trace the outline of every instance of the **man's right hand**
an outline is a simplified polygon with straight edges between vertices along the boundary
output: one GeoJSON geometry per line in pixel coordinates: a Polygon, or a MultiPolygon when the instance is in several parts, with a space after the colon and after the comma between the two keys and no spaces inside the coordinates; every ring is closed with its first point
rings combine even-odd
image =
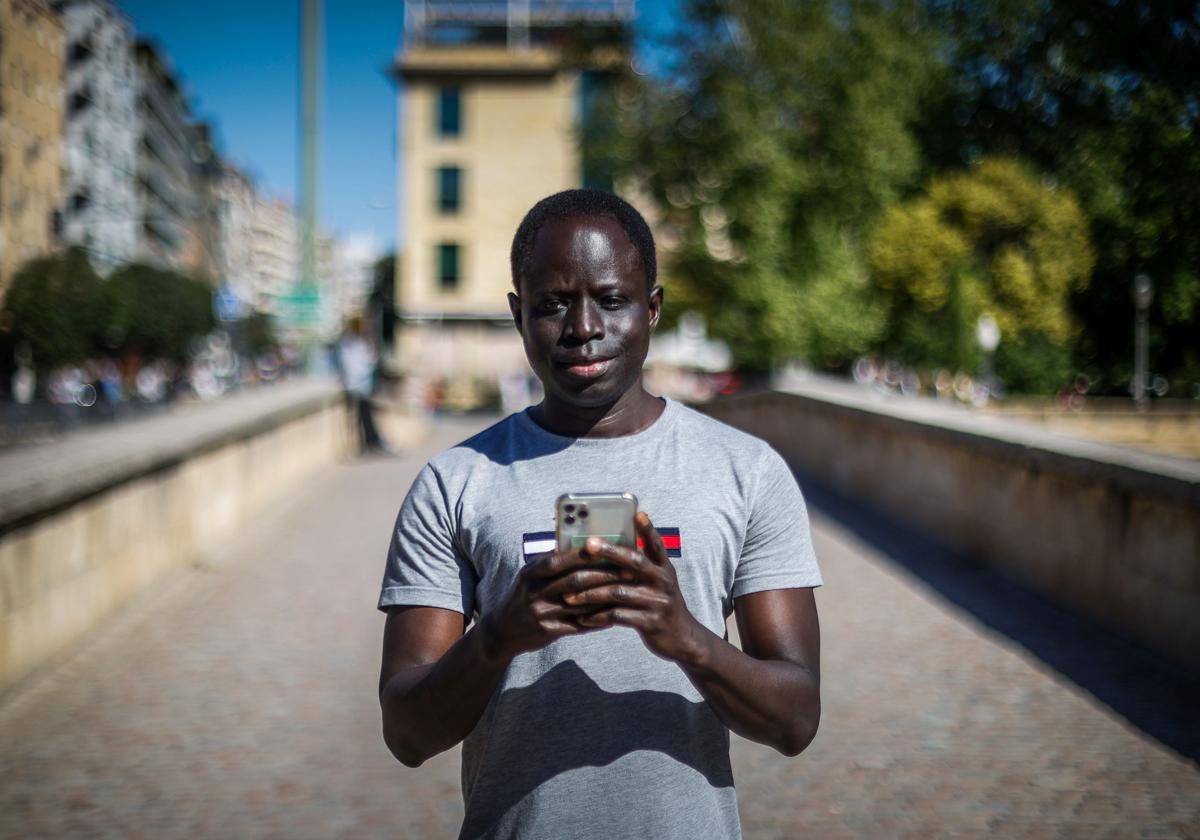
{"type": "Polygon", "coordinates": [[[563,595],[619,582],[625,579],[618,569],[602,565],[602,561],[580,548],[550,552],[533,559],[523,567],[503,601],[498,608],[481,617],[480,626],[483,636],[485,655],[492,659],[506,661],[520,653],[541,649],[559,637],[595,630],[577,623],[576,616],[596,611],[596,606],[571,606],[564,603],[563,595]]]}

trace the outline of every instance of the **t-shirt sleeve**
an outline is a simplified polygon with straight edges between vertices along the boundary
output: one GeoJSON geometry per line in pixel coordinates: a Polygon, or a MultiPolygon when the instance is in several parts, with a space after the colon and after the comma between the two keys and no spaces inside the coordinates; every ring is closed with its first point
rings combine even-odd
{"type": "Polygon", "coordinates": [[[818,587],[822,585],[822,579],[813,547],[809,521],[805,503],[797,483],[789,467],[774,450],[768,449],[760,462],[757,481],[751,494],[747,530],[731,593],[734,598],[757,592],[778,589],[818,587]]]}
{"type": "Polygon", "coordinates": [[[458,548],[453,508],[433,466],[426,465],[418,475],[401,506],[391,538],[378,606],[382,610],[395,606],[428,606],[454,610],[470,617],[475,607],[476,574],[470,561],[458,548]]]}

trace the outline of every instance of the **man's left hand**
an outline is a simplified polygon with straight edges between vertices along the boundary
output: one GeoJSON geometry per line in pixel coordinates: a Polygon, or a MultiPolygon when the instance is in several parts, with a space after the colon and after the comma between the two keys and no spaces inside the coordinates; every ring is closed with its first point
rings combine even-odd
{"type": "Polygon", "coordinates": [[[647,647],[656,654],[668,660],[694,662],[701,656],[704,645],[704,629],[688,610],[662,539],[645,512],[637,512],[634,525],[643,549],[614,546],[596,537],[589,538],[584,549],[589,555],[608,561],[621,570],[622,582],[598,586],[563,596],[569,606],[592,605],[599,607],[596,611],[575,618],[582,627],[628,626],[638,631],[647,647]]]}

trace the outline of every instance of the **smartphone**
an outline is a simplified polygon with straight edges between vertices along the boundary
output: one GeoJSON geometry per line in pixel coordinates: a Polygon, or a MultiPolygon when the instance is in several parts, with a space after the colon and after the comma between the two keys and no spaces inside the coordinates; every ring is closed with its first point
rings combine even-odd
{"type": "Polygon", "coordinates": [[[588,537],[596,536],[614,545],[632,547],[636,546],[636,534],[634,520],[637,509],[637,498],[631,493],[568,493],[559,497],[556,503],[556,542],[561,551],[583,546],[588,537]]]}

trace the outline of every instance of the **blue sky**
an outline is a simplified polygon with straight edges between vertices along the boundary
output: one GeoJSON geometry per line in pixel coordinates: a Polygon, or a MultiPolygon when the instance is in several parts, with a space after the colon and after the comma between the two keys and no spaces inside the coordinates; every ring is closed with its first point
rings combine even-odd
{"type": "MultiPolygon", "coordinates": [[[[210,0],[206,3],[153,0],[116,0],[141,36],[152,38],[168,53],[198,116],[214,123],[222,153],[254,176],[263,191],[294,201],[296,190],[299,24],[300,0],[210,0]]],[[[403,6],[401,1],[325,0],[325,50],[319,197],[322,228],[341,235],[371,236],[388,249],[395,243],[395,88],[386,73],[402,32],[403,6]]],[[[658,29],[667,26],[678,0],[643,1],[638,5],[645,25],[658,29]]]]}

